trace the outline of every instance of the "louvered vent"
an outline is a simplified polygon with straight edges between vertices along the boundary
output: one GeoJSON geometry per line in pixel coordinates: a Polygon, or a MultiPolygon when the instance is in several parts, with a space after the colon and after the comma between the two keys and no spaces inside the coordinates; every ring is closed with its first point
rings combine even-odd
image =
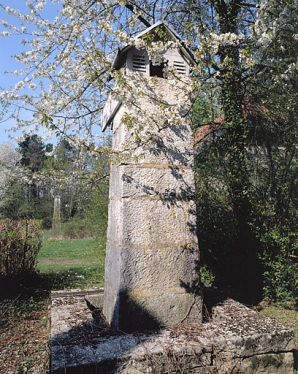
{"type": "Polygon", "coordinates": [[[146,73],[146,63],[145,56],[135,55],[134,54],[132,58],[133,64],[133,71],[134,71],[142,73],[146,73]]]}
{"type": "Polygon", "coordinates": [[[186,67],[184,63],[180,61],[174,61],[173,64],[174,68],[176,69],[179,74],[186,75],[186,67]]]}

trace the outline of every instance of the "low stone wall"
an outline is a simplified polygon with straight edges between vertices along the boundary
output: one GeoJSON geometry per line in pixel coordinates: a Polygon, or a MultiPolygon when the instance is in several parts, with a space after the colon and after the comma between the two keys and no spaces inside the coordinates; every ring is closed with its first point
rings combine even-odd
{"type": "Polygon", "coordinates": [[[170,329],[163,330],[157,333],[139,334],[127,334],[107,328],[99,312],[102,306],[103,292],[92,291],[65,293],[52,293],[52,334],[51,338],[52,352],[52,374],[107,373],[141,374],[146,373],[185,373],[220,374],[243,373],[248,374],[257,373],[292,374],[294,362],[293,358],[294,340],[292,330],[286,328],[271,318],[265,317],[237,302],[229,298],[213,308],[213,317],[210,322],[204,323],[178,324],[170,329]],[[89,305],[88,309],[85,299],[85,295],[89,305]]]}

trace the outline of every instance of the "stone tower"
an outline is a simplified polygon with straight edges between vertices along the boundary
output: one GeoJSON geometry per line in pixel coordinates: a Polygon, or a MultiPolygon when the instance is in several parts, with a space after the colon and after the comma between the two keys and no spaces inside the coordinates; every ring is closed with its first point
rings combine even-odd
{"type": "Polygon", "coordinates": [[[180,322],[201,321],[201,301],[198,272],[199,255],[196,231],[196,210],[194,198],[193,151],[193,140],[188,117],[189,110],[191,106],[189,70],[193,60],[191,52],[186,48],[177,34],[165,22],[159,22],[137,36],[132,43],[121,50],[114,60],[114,67],[118,81],[107,101],[102,116],[102,127],[111,126],[114,132],[113,149],[119,156],[111,166],[109,214],[106,257],[103,313],[109,324],[114,328],[126,331],[138,331],[173,325],[180,322]]]}

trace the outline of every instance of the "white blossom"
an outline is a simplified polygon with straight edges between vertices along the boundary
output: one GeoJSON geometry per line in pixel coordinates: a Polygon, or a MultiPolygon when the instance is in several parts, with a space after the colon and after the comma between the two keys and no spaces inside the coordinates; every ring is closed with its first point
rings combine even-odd
{"type": "Polygon", "coordinates": [[[1,36],[9,36],[12,34],[6,31],[4,31],[0,33],[1,36]]]}
{"type": "MultiPolygon", "coordinates": [[[[1,21],[1,36],[26,33],[28,49],[14,58],[25,66],[12,74],[20,77],[20,81],[9,91],[7,86],[0,96],[9,100],[16,100],[18,105],[25,105],[32,115],[25,121],[19,117],[18,126],[38,126],[42,123],[50,128],[53,124],[62,132],[88,137],[93,129],[97,133],[102,109],[107,96],[113,88],[114,82],[108,77],[120,77],[121,84],[114,88],[114,94],[122,100],[128,100],[126,93],[132,88],[121,72],[112,71],[112,62],[118,49],[132,42],[138,50],[147,48],[152,64],[160,65],[164,60],[165,49],[180,48],[180,44],[169,40],[164,42],[148,40],[136,36],[146,28],[139,19],[143,17],[150,23],[167,16],[169,20],[176,15],[188,14],[189,20],[181,31],[186,39],[184,45],[196,45],[195,56],[197,65],[193,66],[193,81],[187,86],[186,95],[191,90],[199,90],[201,81],[213,79],[219,88],[221,86],[222,62],[219,56],[221,50],[230,47],[238,48],[239,56],[239,71],[252,76],[258,69],[265,58],[269,68],[279,66],[279,74],[272,73],[278,85],[283,81],[290,85],[297,74],[298,62],[286,61],[284,56],[291,46],[297,49],[297,0],[285,3],[274,0],[263,0],[258,8],[242,7],[243,17],[238,20],[239,26],[237,31],[223,33],[219,31],[217,14],[210,12],[210,2],[197,0],[192,3],[192,8],[185,13],[185,6],[183,2],[155,1],[154,14],[151,0],[135,1],[133,12],[126,8],[127,2],[120,0],[107,0],[91,2],[82,0],[64,1],[26,0],[28,12],[23,14],[16,9],[4,7],[9,17],[1,21]],[[52,20],[47,20],[45,9],[52,7],[57,13],[52,20]],[[267,58],[269,49],[274,47],[280,53],[267,58]],[[10,25],[11,15],[16,18],[15,24],[10,25]],[[276,9],[280,10],[274,18],[270,16],[276,9]],[[35,92],[25,91],[26,87],[35,92]],[[246,24],[244,19],[250,19],[246,24]]],[[[176,118],[179,109],[178,104],[176,109],[169,106],[164,112],[176,118]]],[[[177,79],[174,69],[167,68],[168,79],[177,79]]],[[[160,120],[160,114],[156,113],[150,119],[160,120]]],[[[139,95],[145,95],[140,90],[139,95]]]]}
{"type": "Polygon", "coordinates": [[[35,90],[36,90],[37,86],[36,84],[32,83],[30,83],[29,86],[30,89],[35,90]]]}
{"type": "Polygon", "coordinates": [[[46,1],[42,1],[36,5],[35,8],[36,11],[40,11],[43,10],[44,6],[46,5],[46,1]]]}

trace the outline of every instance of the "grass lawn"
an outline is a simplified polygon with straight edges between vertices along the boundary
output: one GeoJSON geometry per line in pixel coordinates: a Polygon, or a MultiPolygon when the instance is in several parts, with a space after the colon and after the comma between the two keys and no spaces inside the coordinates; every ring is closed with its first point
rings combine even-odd
{"type": "Polygon", "coordinates": [[[65,240],[47,239],[43,244],[37,258],[37,269],[41,275],[48,277],[51,281],[54,289],[84,288],[103,287],[104,265],[104,249],[100,248],[95,239],[91,238],[86,239],[73,239],[65,240]]]}

